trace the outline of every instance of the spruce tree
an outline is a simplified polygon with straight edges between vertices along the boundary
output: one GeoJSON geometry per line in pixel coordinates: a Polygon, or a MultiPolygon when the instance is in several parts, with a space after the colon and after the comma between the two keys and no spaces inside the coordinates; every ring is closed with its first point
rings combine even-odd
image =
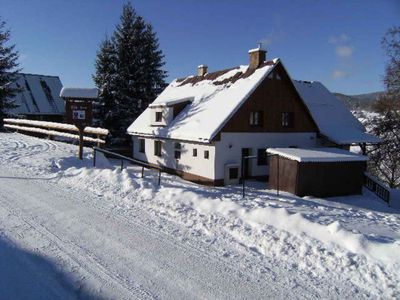
{"type": "MultiPolygon", "coordinates": [[[[159,44],[155,33],[151,25],[138,15],[130,3],[124,5],[122,15],[110,42],[113,47],[114,59],[112,65],[116,67],[112,71],[101,68],[98,64],[100,57],[105,51],[99,51],[96,63],[96,73],[95,78],[103,78],[108,74],[112,73],[112,83],[108,92],[110,103],[108,114],[112,122],[105,122],[105,126],[110,130],[114,140],[126,137],[126,131],[130,124],[145,110],[149,103],[153,101],[165,86],[165,81],[166,73],[162,68],[164,65],[164,57],[161,50],[159,50],[159,44]]],[[[101,88],[101,80],[97,81],[95,79],[96,85],[101,88]]]]}
{"type": "Polygon", "coordinates": [[[0,19],[0,130],[4,129],[3,128],[3,118],[7,115],[7,111],[11,109],[17,107],[12,98],[18,90],[12,87],[12,83],[16,81],[16,72],[18,72],[18,53],[15,49],[15,45],[7,45],[10,39],[10,31],[5,28],[6,23],[0,19]]]}
{"type": "Polygon", "coordinates": [[[115,122],[116,117],[113,113],[114,102],[113,101],[113,91],[115,90],[116,64],[116,53],[114,45],[110,39],[107,36],[102,42],[98,51],[95,65],[96,73],[93,77],[93,79],[96,85],[100,90],[99,100],[97,104],[97,108],[98,112],[93,117],[99,121],[97,125],[108,128],[115,122]]]}

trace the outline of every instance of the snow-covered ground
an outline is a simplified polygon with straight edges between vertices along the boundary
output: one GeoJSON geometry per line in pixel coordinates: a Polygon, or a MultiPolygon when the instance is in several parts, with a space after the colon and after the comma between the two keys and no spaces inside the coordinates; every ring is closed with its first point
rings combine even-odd
{"type": "Polygon", "coordinates": [[[111,162],[100,156],[98,167],[92,168],[91,150],[86,148],[85,159],[81,162],[76,159],[76,146],[12,133],[0,133],[0,299],[109,298],[316,298],[400,298],[400,211],[388,208],[386,204],[367,191],[361,196],[342,197],[326,199],[302,198],[284,193],[277,197],[275,191],[267,190],[263,183],[251,182],[246,197],[242,199],[240,186],[209,188],[189,183],[170,175],[162,174],[161,187],[157,187],[157,174],[145,170],[145,178],[141,180],[139,167],[131,166],[121,172],[117,161],[111,162]]]}

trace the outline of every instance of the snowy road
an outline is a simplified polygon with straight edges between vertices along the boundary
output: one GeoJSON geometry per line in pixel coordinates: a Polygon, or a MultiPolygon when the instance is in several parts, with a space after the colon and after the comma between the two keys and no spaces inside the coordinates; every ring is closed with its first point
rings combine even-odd
{"type": "MultiPolygon", "coordinates": [[[[24,178],[11,171],[6,171],[3,167],[0,179],[0,214],[2,229],[9,237],[28,250],[58,261],[71,278],[76,281],[77,293],[81,292],[90,295],[117,298],[156,298],[160,297],[177,298],[233,298],[244,293],[252,298],[261,298],[265,296],[277,296],[277,290],[266,289],[269,285],[258,283],[254,277],[239,272],[236,268],[221,261],[201,249],[191,247],[172,237],[159,233],[156,229],[146,226],[134,219],[127,219],[112,213],[107,206],[103,206],[98,198],[83,191],[66,190],[45,179],[24,178]]],[[[60,291],[50,289],[50,295],[57,295],[60,291]]]]}
{"type": "Polygon", "coordinates": [[[387,243],[394,241],[393,247],[397,247],[400,224],[398,213],[376,212],[321,200],[309,201],[291,197],[272,199],[266,194],[250,201],[230,195],[228,189],[205,189],[164,175],[161,189],[155,189],[148,174],[146,181],[135,177],[134,170],[121,172],[110,167],[91,169],[89,159],[82,163],[76,162],[76,146],[14,134],[0,134],[0,299],[74,299],[78,298],[147,299],[190,299],[341,298],[393,298],[399,296],[397,264],[399,260],[390,260],[392,251],[381,252],[378,256],[387,255],[388,262],[379,262],[372,256],[375,244],[364,239],[368,234],[387,243]],[[342,229],[337,220],[350,227],[364,230],[363,236],[342,229]],[[301,213],[289,214],[290,209],[301,213]],[[362,254],[351,252],[353,248],[362,254]],[[366,249],[358,249],[365,244],[366,249]]]}

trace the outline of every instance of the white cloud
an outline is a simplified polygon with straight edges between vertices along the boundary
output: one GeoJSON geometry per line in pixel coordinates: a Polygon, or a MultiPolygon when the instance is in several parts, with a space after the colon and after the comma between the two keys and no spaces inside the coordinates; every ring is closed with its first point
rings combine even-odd
{"type": "Polygon", "coordinates": [[[348,72],[341,70],[334,70],[332,73],[332,78],[334,79],[338,79],[345,78],[349,77],[350,74],[348,72]]]}
{"type": "Polygon", "coordinates": [[[350,58],[352,56],[354,49],[353,47],[349,46],[337,46],[336,49],[336,55],[340,58],[350,58]]]}
{"type": "Polygon", "coordinates": [[[351,39],[350,38],[349,36],[345,34],[342,34],[338,36],[333,36],[329,38],[328,42],[331,44],[342,44],[347,42],[351,39]]]}

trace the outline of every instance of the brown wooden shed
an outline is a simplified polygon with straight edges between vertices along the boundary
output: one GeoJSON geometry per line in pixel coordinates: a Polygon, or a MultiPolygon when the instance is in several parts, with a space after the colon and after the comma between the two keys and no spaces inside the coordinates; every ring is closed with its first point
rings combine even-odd
{"type": "Polygon", "coordinates": [[[269,189],[277,189],[289,192],[299,196],[306,196],[327,197],[356,194],[361,194],[366,167],[367,157],[341,149],[335,148],[314,148],[310,149],[288,148],[270,148],[266,150],[270,156],[269,185],[269,189]]]}

